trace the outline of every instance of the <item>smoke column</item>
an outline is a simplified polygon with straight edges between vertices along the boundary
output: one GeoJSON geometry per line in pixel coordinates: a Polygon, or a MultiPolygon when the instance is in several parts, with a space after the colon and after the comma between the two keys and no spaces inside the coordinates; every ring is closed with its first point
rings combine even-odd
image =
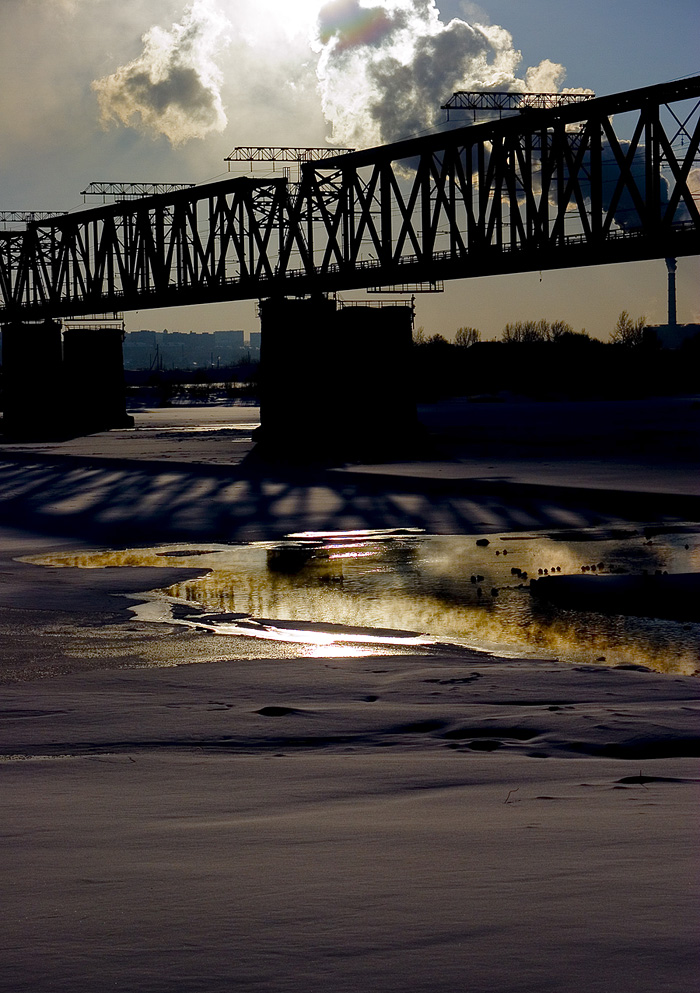
{"type": "Polygon", "coordinates": [[[557,91],[566,73],[562,66],[547,60],[527,70],[523,79],[515,75],[522,58],[507,30],[497,26],[473,25],[456,18],[445,25],[433,0],[333,0],[321,8],[314,47],[320,56],[317,69],[324,114],[334,129],[330,140],[337,144],[363,146],[396,140],[432,127],[439,119],[441,104],[457,89],[521,91],[557,91]]]}
{"type": "Polygon", "coordinates": [[[226,30],[231,25],[214,0],[194,0],[185,10],[181,21],[168,30],[153,26],[143,37],[144,49],[140,56],[111,75],[94,82],[92,87],[97,93],[103,121],[117,120],[126,125],[136,124],[141,130],[164,135],[175,145],[196,138],[201,138],[211,131],[223,131],[227,122],[220,93],[221,73],[214,58],[227,43],[226,30]]]}
{"type": "Polygon", "coordinates": [[[507,31],[499,26],[471,24],[456,18],[444,24],[434,0],[333,0],[314,9],[314,0],[304,0],[295,22],[287,8],[277,8],[277,0],[191,0],[180,20],[168,29],[154,25],[143,36],[143,51],[136,59],[93,83],[104,123],[117,122],[155,135],[164,134],[174,145],[224,129],[227,123],[221,85],[238,75],[237,62],[249,48],[258,70],[255,80],[241,80],[259,94],[266,78],[279,78],[280,66],[288,65],[288,79],[298,74],[298,64],[307,62],[309,76],[316,79],[323,113],[332,128],[332,142],[366,146],[406,136],[433,126],[440,117],[440,106],[455,89],[557,90],[564,76],[564,67],[547,60],[526,71],[522,79],[515,74],[522,59],[507,31]],[[280,24],[302,28],[305,19],[316,24],[308,42],[317,57],[311,62],[304,57],[305,41],[281,46],[280,24]],[[236,44],[226,63],[225,50],[234,27],[236,44]]]}

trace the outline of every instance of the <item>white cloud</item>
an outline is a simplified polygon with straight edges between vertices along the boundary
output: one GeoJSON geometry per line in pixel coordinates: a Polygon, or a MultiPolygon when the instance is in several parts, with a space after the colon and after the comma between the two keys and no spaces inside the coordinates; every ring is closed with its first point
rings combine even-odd
{"type": "Polygon", "coordinates": [[[129,126],[136,118],[137,125],[144,131],[165,135],[174,145],[203,136],[212,131],[223,131],[227,123],[220,92],[222,73],[215,59],[228,41],[226,31],[230,24],[213,0],[194,0],[185,10],[181,21],[172,25],[170,30],[154,26],[143,36],[144,48],[141,55],[112,74],[94,82],[104,122],[117,120],[129,126]]]}
{"type": "Polygon", "coordinates": [[[499,26],[468,23],[458,17],[444,24],[434,0],[332,0],[321,9],[315,49],[319,52],[318,74],[324,113],[333,128],[333,140],[341,144],[367,145],[399,139],[442,122],[441,105],[458,89],[523,90],[557,90],[566,73],[562,66],[547,60],[527,71],[523,80],[515,75],[522,58],[509,32],[499,26]]]}
{"type": "Polygon", "coordinates": [[[535,92],[539,93],[558,92],[565,76],[565,70],[561,65],[545,59],[538,66],[529,68],[526,72],[525,77],[526,92],[535,92]]]}

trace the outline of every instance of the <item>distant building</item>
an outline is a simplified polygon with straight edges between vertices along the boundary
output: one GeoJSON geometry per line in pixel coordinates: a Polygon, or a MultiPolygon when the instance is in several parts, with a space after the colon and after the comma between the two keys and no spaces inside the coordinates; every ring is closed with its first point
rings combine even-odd
{"type": "Polygon", "coordinates": [[[249,350],[245,348],[245,333],[241,330],[234,330],[196,333],[170,332],[166,330],[157,332],[143,330],[126,333],[124,344],[124,365],[127,370],[205,369],[230,367],[247,358],[249,350]]]}
{"type": "Polygon", "coordinates": [[[157,354],[156,345],[156,333],[147,329],[126,333],[123,348],[125,369],[148,369],[153,367],[154,360],[157,354]]]}
{"type": "Polygon", "coordinates": [[[253,359],[259,359],[260,354],[261,332],[249,332],[249,347],[250,357],[253,359]]]}
{"type": "Polygon", "coordinates": [[[700,336],[700,324],[686,324],[647,326],[645,329],[645,336],[654,336],[663,349],[675,350],[681,347],[686,342],[700,336]]]}
{"type": "Polygon", "coordinates": [[[245,350],[244,331],[240,330],[233,330],[229,331],[217,331],[213,332],[214,346],[215,364],[222,366],[231,365],[241,360],[244,356],[245,350]]]}

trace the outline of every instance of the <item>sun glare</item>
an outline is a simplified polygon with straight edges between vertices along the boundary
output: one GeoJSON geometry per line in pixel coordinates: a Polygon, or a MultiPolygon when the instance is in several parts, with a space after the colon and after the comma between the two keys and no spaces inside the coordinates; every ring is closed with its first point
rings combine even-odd
{"type": "Polygon", "coordinates": [[[323,4],[323,0],[259,0],[259,10],[261,14],[272,17],[277,24],[290,34],[302,34],[308,36],[312,27],[323,4]]]}

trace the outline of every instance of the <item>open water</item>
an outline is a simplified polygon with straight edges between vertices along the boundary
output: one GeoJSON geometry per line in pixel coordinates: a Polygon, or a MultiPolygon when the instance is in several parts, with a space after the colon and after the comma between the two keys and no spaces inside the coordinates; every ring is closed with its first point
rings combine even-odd
{"type": "Polygon", "coordinates": [[[660,672],[690,674],[700,671],[700,616],[680,619],[634,615],[634,603],[622,613],[557,608],[531,595],[532,579],[581,575],[593,577],[700,573],[700,534],[697,524],[663,529],[625,529],[461,536],[431,536],[417,530],[369,531],[294,534],[279,541],[242,544],[170,544],[156,547],[34,557],[30,561],[53,566],[96,568],[111,566],[184,566],[201,570],[201,576],[138,597],[132,609],[136,619],[188,626],[206,636],[225,638],[226,658],[251,657],[251,651],[286,658],[312,655],[342,657],[440,651],[466,647],[501,656],[545,658],[580,664],[641,665],[660,672]]]}

